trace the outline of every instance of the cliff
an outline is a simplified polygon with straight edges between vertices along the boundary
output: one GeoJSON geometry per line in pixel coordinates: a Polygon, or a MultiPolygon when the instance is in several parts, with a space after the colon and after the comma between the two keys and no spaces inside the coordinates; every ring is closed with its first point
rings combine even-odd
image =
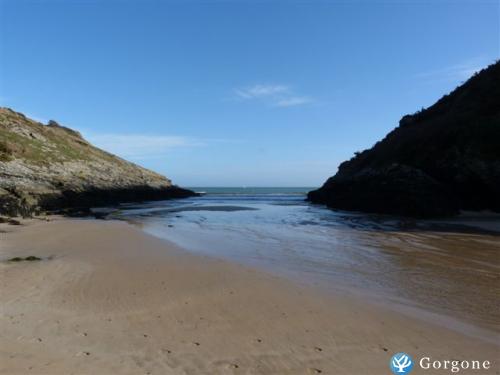
{"type": "Polygon", "coordinates": [[[352,159],[341,164],[336,175],[328,179],[320,189],[310,192],[307,197],[311,202],[322,203],[334,209],[350,210],[421,217],[431,217],[453,215],[462,210],[486,210],[500,211],[500,63],[498,62],[476,74],[465,83],[427,109],[402,117],[398,127],[371,148],[357,154],[352,159]]]}
{"type": "Polygon", "coordinates": [[[172,185],[171,181],[164,177],[97,148],[88,143],[78,132],[50,121],[46,126],[8,108],[0,108],[0,214],[9,215],[29,215],[41,211],[68,208],[85,208],[133,201],[152,200],[192,196],[193,192],[172,185]]]}

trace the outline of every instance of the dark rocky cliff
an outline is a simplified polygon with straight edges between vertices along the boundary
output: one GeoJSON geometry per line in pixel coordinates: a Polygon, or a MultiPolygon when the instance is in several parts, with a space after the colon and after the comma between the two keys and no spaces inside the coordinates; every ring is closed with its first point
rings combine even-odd
{"type": "Polygon", "coordinates": [[[7,108],[0,108],[0,214],[9,215],[29,215],[41,211],[65,208],[85,208],[133,201],[152,200],[193,196],[193,192],[175,186],[165,177],[126,161],[91,145],[78,132],[51,121],[46,125],[41,124],[7,108]]]}
{"type": "Polygon", "coordinates": [[[500,212],[500,63],[498,62],[476,74],[465,83],[427,109],[402,118],[398,127],[370,149],[359,153],[350,160],[342,163],[336,175],[328,179],[320,189],[310,192],[307,197],[311,202],[323,203],[332,208],[348,210],[422,217],[431,217],[453,215],[462,210],[491,210],[500,212]]]}

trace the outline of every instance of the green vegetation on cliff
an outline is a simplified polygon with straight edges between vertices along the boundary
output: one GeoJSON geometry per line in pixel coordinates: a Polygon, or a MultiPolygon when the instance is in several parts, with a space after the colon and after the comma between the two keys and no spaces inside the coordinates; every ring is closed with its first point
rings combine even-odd
{"type": "Polygon", "coordinates": [[[129,201],[155,199],[192,195],[192,192],[173,186],[167,178],[129,162],[97,148],[88,143],[78,132],[51,121],[46,125],[32,120],[21,114],[6,108],[0,108],[0,213],[12,215],[27,215],[40,210],[68,207],[87,207],[129,201]]]}
{"type": "Polygon", "coordinates": [[[354,158],[341,164],[337,174],[331,178],[319,189],[308,194],[309,200],[339,209],[426,217],[456,214],[460,210],[488,210],[500,211],[500,64],[498,62],[476,74],[465,83],[427,109],[402,118],[398,127],[370,149],[357,154],[354,158]]]}

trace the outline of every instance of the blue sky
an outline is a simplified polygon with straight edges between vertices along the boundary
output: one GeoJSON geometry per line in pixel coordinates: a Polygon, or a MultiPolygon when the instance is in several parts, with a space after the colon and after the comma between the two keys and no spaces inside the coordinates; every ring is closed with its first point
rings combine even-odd
{"type": "Polygon", "coordinates": [[[474,72],[498,59],[500,46],[499,1],[469,1],[261,1],[59,0],[49,1],[0,0],[0,105],[13,108],[41,121],[52,119],[81,131],[90,141],[125,158],[165,174],[178,184],[187,186],[318,186],[336,171],[338,164],[358,151],[369,147],[395,127],[402,116],[427,106],[458,85],[474,72]]]}

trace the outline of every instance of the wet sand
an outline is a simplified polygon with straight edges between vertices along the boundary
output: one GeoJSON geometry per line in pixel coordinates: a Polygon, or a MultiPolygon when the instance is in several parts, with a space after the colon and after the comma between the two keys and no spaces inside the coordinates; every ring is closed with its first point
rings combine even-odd
{"type": "Polygon", "coordinates": [[[441,323],[409,316],[341,293],[332,295],[253,269],[204,256],[191,254],[169,243],[143,233],[140,229],[122,222],[65,219],[52,222],[29,221],[25,226],[1,226],[8,233],[0,233],[0,307],[0,374],[220,374],[388,374],[388,359],[396,352],[405,351],[417,358],[424,355],[441,359],[473,359],[494,361],[491,373],[498,373],[499,344],[445,328],[441,323]],[[27,262],[6,262],[11,256],[39,256],[43,261],[27,262]]]}
{"type": "Polygon", "coordinates": [[[428,230],[416,231],[365,231],[356,235],[368,246],[379,249],[377,256],[391,260],[385,263],[375,258],[373,263],[381,263],[368,269],[360,270],[366,278],[377,284],[371,288],[385,295],[384,300],[399,302],[404,310],[411,307],[451,317],[443,323],[452,327],[480,335],[486,331],[500,333],[500,249],[500,236],[496,234],[483,234],[428,230]]]}
{"type": "Polygon", "coordinates": [[[401,219],[374,215],[348,214],[319,210],[307,205],[293,204],[277,209],[271,204],[241,202],[258,210],[253,212],[221,214],[212,212],[214,206],[221,211],[228,206],[226,202],[219,202],[219,206],[192,201],[195,207],[186,206],[164,209],[154,208],[140,214],[134,218],[134,209],[129,215],[122,213],[124,217],[141,226],[146,232],[173,242],[195,253],[217,257],[284,276],[292,280],[311,284],[318,288],[336,293],[340,290],[354,291],[383,305],[402,307],[404,311],[418,310],[426,312],[447,316],[443,323],[452,328],[484,336],[486,331],[500,332],[500,215],[469,215],[451,219],[430,221],[401,219]]]}

